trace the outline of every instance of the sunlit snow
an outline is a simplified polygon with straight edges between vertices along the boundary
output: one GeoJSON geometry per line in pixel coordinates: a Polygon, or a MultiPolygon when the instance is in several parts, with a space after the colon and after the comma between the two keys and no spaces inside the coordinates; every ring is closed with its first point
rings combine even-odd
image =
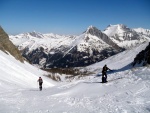
{"type": "Polygon", "coordinates": [[[11,56],[4,53],[0,50],[0,113],[149,113],[150,111],[150,67],[137,67],[130,69],[131,67],[127,64],[130,64],[134,58],[137,53],[146,47],[148,43],[146,43],[132,50],[128,50],[107,59],[99,63],[86,67],[90,71],[96,72],[95,74],[68,82],[62,82],[56,83],[46,77],[42,76],[46,73],[34,67],[27,63],[21,63],[17,61],[11,56]],[[112,69],[116,70],[108,73],[108,83],[102,84],[101,81],[101,76],[96,76],[101,74],[101,69],[104,64],[106,64],[112,69]],[[43,90],[39,91],[38,87],[37,80],[40,75],[44,81],[43,86],[43,90]]]}

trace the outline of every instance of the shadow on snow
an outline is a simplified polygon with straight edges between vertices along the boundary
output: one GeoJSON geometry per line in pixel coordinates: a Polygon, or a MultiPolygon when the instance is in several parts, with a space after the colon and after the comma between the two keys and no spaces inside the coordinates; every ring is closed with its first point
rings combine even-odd
{"type": "MultiPolygon", "coordinates": [[[[107,74],[111,74],[124,71],[128,70],[134,67],[130,64],[132,63],[129,64],[124,67],[119,69],[115,69],[107,71],[107,74]]],[[[95,76],[98,77],[102,76],[102,73],[99,73],[95,76]]]]}

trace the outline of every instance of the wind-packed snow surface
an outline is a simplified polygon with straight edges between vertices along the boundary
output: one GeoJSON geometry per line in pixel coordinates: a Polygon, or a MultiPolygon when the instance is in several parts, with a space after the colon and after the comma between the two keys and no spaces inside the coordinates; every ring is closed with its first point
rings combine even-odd
{"type": "MultiPolygon", "coordinates": [[[[140,51],[145,48],[147,44],[144,44],[138,47],[133,50],[128,50],[107,59],[106,58],[105,63],[110,63],[109,68],[116,70],[112,72],[109,72],[108,77],[108,82],[102,84],[100,76],[93,75],[82,78],[79,80],[75,80],[69,83],[67,82],[58,83],[57,85],[52,82],[53,81],[45,82],[49,80],[44,77],[44,90],[40,91],[36,88],[36,84],[37,76],[42,74],[42,72],[35,69],[27,64],[22,64],[17,61],[11,57],[0,52],[0,89],[0,113],[149,113],[150,111],[150,67],[139,67],[130,69],[130,66],[127,65],[133,61],[129,60],[130,55],[132,60],[134,55],[140,51]],[[27,83],[24,85],[25,81],[27,83]],[[13,76],[13,78],[9,78],[13,76]],[[20,83],[20,79],[22,80],[20,83]],[[53,87],[49,87],[53,85],[53,87]]],[[[86,67],[90,70],[97,70],[96,72],[100,72],[97,69],[103,67],[104,61],[88,67],[86,67]]]]}

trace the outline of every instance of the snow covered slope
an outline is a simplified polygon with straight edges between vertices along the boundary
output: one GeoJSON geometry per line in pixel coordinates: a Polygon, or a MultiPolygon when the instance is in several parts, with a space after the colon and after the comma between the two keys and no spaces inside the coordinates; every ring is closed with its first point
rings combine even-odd
{"type": "Polygon", "coordinates": [[[38,68],[33,67],[33,66],[26,62],[22,63],[18,61],[12,56],[5,53],[1,51],[0,52],[0,92],[12,90],[16,89],[29,88],[37,88],[37,80],[39,76],[43,77],[44,81],[44,87],[50,87],[55,85],[55,82],[54,82],[48,78],[43,76],[44,75],[48,74],[47,73],[38,69],[38,68]]]}
{"type": "Polygon", "coordinates": [[[150,35],[147,34],[149,34],[149,30],[141,29],[142,28],[138,29],[131,29],[126,26],[122,24],[119,24],[115,25],[109,25],[104,31],[104,33],[110,37],[112,41],[121,47],[128,49],[133,47],[144,42],[149,41],[150,41],[150,35]],[[143,34],[140,33],[142,32],[143,34]],[[145,35],[146,34],[148,35],[145,35]]]}
{"type": "Polygon", "coordinates": [[[19,50],[22,50],[26,48],[29,48],[29,51],[27,52],[30,52],[38,48],[42,47],[45,51],[46,52],[53,52],[53,49],[58,48],[60,48],[63,44],[63,46],[67,46],[73,41],[74,37],[75,36],[71,36],[57,35],[56,33],[56,35],[52,33],[47,34],[43,34],[33,31],[35,32],[25,33],[21,34],[13,36],[14,35],[11,35],[9,36],[11,41],[17,46],[19,50]]]}
{"type": "Polygon", "coordinates": [[[110,69],[117,70],[121,71],[129,69],[133,66],[129,65],[134,61],[134,59],[138,53],[145,49],[148,45],[150,43],[146,42],[144,43],[142,43],[142,44],[131,49],[125,51],[113,56],[108,58],[108,59],[102,61],[86,67],[86,71],[87,70],[96,74],[97,73],[101,72],[102,67],[106,64],[110,69]]]}
{"type": "MultiPolygon", "coordinates": [[[[149,113],[150,111],[150,107],[149,109],[150,103],[150,67],[142,67],[130,69],[128,65],[131,61],[134,55],[146,47],[148,43],[142,45],[138,47],[133,50],[129,50],[107,59],[104,61],[97,64],[91,66],[91,71],[93,67],[94,71],[106,63],[110,64],[108,66],[113,69],[119,69],[116,71],[108,74],[108,83],[102,84],[101,81],[101,77],[96,77],[91,75],[84,78],[80,78],[80,80],[75,80],[71,82],[67,83],[61,83],[55,87],[46,88],[42,91],[38,91],[35,87],[31,87],[30,84],[25,84],[28,89],[21,87],[23,84],[17,85],[21,88],[13,90],[9,90],[6,92],[0,92],[0,112],[3,113],[34,113],[149,113]],[[125,65],[127,68],[125,69],[125,65]]],[[[2,71],[1,69],[1,73],[6,73],[6,70],[2,71]]],[[[13,76],[9,72],[8,77],[13,76]]],[[[4,85],[3,88],[9,88],[5,85],[4,85]]],[[[7,83],[7,80],[5,80],[3,84],[7,83]]],[[[13,65],[7,64],[11,67],[13,65]]],[[[16,66],[12,67],[16,69],[16,66]]],[[[14,81],[15,83],[18,81],[14,81]]],[[[32,79],[35,84],[34,80],[32,79]]],[[[2,88],[2,84],[1,87],[2,88]]]]}
{"type": "Polygon", "coordinates": [[[150,30],[149,29],[139,28],[134,28],[136,29],[132,29],[139,33],[145,35],[150,36],[150,30]]]}

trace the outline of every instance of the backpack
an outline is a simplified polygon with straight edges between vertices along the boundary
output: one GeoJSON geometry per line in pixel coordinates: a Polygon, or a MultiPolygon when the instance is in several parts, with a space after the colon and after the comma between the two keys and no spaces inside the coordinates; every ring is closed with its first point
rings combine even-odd
{"type": "Polygon", "coordinates": [[[41,77],[39,80],[39,83],[43,83],[43,81],[41,77]]]}

